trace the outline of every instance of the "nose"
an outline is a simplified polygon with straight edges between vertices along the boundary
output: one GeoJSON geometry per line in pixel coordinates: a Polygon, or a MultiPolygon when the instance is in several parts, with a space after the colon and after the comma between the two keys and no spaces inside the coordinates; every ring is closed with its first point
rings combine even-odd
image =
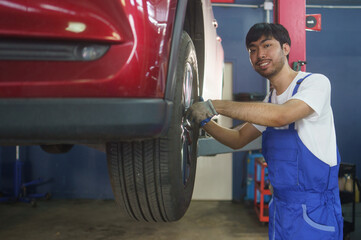
{"type": "Polygon", "coordinates": [[[266,56],[266,54],[264,50],[263,49],[259,49],[258,54],[258,58],[260,59],[264,59],[266,56]]]}

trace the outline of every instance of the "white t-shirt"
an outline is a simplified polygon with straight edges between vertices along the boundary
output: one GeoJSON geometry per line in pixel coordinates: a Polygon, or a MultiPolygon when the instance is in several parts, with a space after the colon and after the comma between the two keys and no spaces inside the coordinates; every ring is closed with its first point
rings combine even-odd
{"type": "MultiPolygon", "coordinates": [[[[333,114],[330,102],[331,92],[331,88],[329,80],[327,77],[321,74],[313,74],[308,77],[301,83],[297,92],[293,97],[292,94],[297,81],[310,73],[299,72],[296,77],[289,86],[286,91],[278,96],[276,90],[273,90],[271,102],[277,104],[282,104],[291,99],[298,99],[303,101],[311,107],[315,111],[312,114],[295,122],[295,127],[302,142],[317,158],[331,166],[337,165],[337,155],[336,136],[335,132],[333,114]]],[[[265,128],[267,127],[254,124],[257,129],[262,132],[267,129],[265,128]]],[[[287,129],[288,126],[276,128],[277,129],[287,129]]],[[[269,95],[265,98],[264,102],[268,102],[269,95]]]]}

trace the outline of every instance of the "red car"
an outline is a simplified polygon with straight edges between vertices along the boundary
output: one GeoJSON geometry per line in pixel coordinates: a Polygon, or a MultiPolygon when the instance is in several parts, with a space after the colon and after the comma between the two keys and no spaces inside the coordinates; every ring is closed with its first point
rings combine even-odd
{"type": "Polygon", "coordinates": [[[223,67],[223,50],[215,29],[217,24],[213,16],[210,0],[6,0],[0,0],[0,144],[13,145],[42,145],[43,149],[51,152],[64,151],[74,144],[88,144],[105,145],[111,181],[116,201],[133,218],[142,221],[175,221],[183,216],[191,200],[196,166],[198,129],[189,130],[182,118],[186,109],[202,95],[206,87],[215,87],[219,93],[223,67]]]}

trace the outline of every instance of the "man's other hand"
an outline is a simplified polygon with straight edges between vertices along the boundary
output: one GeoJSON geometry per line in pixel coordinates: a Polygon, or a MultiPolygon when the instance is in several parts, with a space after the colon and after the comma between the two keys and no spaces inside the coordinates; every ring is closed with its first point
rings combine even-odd
{"type": "Polygon", "coordinates": [[[211,101],[212,100],[208,100],[204,102],[198,102],[192,105],[187,111],[185,116],[188,121],[192,124],[200,125],[202,121],[205,125],[208,121],[204,121],[208,119],[210,120],[213,116],[218,115],[218,114],[213,105],[211,101]]]}

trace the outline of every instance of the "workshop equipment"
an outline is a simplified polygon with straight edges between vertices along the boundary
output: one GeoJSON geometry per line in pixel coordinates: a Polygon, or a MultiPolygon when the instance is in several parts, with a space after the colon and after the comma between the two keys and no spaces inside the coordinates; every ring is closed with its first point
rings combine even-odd
{"type": "MultiPolygon", "coordinates": [[[[344,236],[348,236],[350,233],[355,231],[355,193],[356,185],[355,181],[356,171],[356,165],[352,164],[345,163],[341,163],[340,165],[339,174],[339,184],[343,181],[340,181],[340,180],[349,178],[349,183],[351,183],[351,187],[346,187],[346,180],[345,182],[345,186],[339,186],[340,192],[340,197],[341,203],[342,205],[347,204],[351,204],[351,221],[349,221],[349,219],[344,218],[344,226],[343,233],[344,231],[344,236]]],[[[344,216],[344,212],[343,210],[343,214],[344,216]]]]}
{"type": "Polygon", "coordinates": [[[36,199],[39,198],[43,198],[47,200],[51,198],[51,194],[50,193],[34,194],[29,194],[28,191],[28,187],[41,184],[46,183],[45,181],[40,178],[37,179],[29,182],[24,182],[23,175],[23,171],[24,163],[25,162],[20,160],[20,147],[16,145],[16,158],[14,166],[14,182],[13,184],[14,188],[13,195],[11,196],[5,196],[0,198],[0,202],[14,202],[18,201],[22,202],[29,203],[34,207],[36,206],[36,199]]]}
{"type": "Polygon", "coordinates": [[[299,61],[301,60],[294,62],[292,64],[292,69],[296,71],[301,71],[301,67],[307,64],[307,62],[305,61],[299,61]]]}
{"type": "Polygon", "coordinates": [[[260,222],[268,222],[269,220],[268,207],[268,203],[265,202],[265,200],[266,196],[270,196],[272,194],[270,189],[270,185],[269,181],[266,181],[267,164],[264,159],[262,154],[261,156],[254,158],[254,192],[254,208],[257,214],[258,218],[260,222]],[[258,193],[260,197],[259,199],[259,203],[258,204],[257,197],[258,193]],[[259,170],[260,168],[260,175],[258,174],[259,170]]]}
{"type": "MultiPolygon", "coordinates": [[[[249,151],[247,158],[247,178],[246,176],[247,182],[247,192],[244,200],[251,201],[253,205],[255,187],[254,182],[255,158],[262,157],[263,157],[263,155],[257,151],[249,151]]],[[[257,199],[259,202],[259,195],[257,199]]]]}

